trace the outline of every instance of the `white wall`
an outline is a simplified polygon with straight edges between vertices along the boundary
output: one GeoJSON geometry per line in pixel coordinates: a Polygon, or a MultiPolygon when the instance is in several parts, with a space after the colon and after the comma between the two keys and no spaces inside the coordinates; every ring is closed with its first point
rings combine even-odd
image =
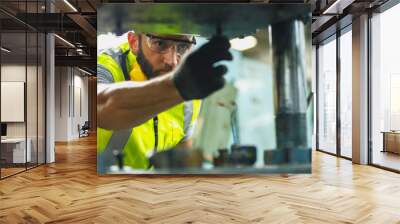
{"type": "Polygon", "coordinates": [[[88,78],[83,76],[85,74],[75,68],[69,67],[56,67],[56,81],[55,106],[56,132],[55,141],[70,141],[79,138],[78,128],[78,124],[82,126],[88,119],[88,78]]]}
{"type": "Polygon", "coordinates": [[[78,131],[77,126],[78,124],[83,125],[85,121],[88,121],[88,78],[80,75],[84,73],[82,73],[78,70],[75,70],[74,81],[74,90],[75,88],[74,95],[74,104],[75,102],[74,110],[76,112],[72,114],[74,114],[74,118],[72,121],[72,135],[74,136],[78,136],[78,131]],[[78,75],[76,73],[77,71],[79,72],[78,75]]]}
{"type": "Polygon", "coordinates": [[[56,85],[55,92],[55,141],[68,141],[68,116],[69,118],[68,110],[69,104],[68,102],[69,98],[68,94],[69,90],[68,91],[69,85],[69,78],[70,78],[68,73],[69,69],[66,67],[55,67],[55,87],[56,85]]]}
{"type": "Polygon", "coordinates": [[[5,108],[1,110],[1,122],[24,122],[24,118],[25,86],[25,82],[5,82],[1,81],[1,108],[5,108]]]}
{"type": "MultiPolygon", "coordinates": [[[[1,81],[4,82],[10,81],[11,82],[26,82],[25,78],[26,74],[26,69],[25,65],[13,64],[7,64],[1,66],[1,81]]],[[[25,137],[25,122],[7,122],[7,137],[25,137]]],[[[27,100],[28,104],[36,99],[36,89],[29,88],[27,94],[28,99],[27,100]]],[[[36,121],[36,114],[27,113],[28,122],[36,121]]],[[[36,67],[31,66],[27,66],[27,71],[30,76],[33,72],[36,74],[36,67]]],[[[29,85],[36,85],[36,81],[29,80],[29,85]]],[[[28,125],[28,129],[33,126],[31,123],[28,125]]],[[[1,108],[1,110],[7,110],[7,108],[1,108]]],[[[35,105],[30,105],[36,108],[36,103],[35,105]]],[[[36,130],[36,126],[34,129],[36,130]]]]}
{"type": "MultiPolygon", "coordinates": [[[[3,64],[1,67],[1,82],[24,82],[26,85],[26,108],[24,101],[20,112],[24,114],[26,111],[26,120],[21,122],[7,122],[7,137],[12,138],[24,138],[25,134],[29,140],[31,151],[32,159],[31,161],[36,162],[36,158],[38,158],[40,163],[44,163],[45,143],[44,136],[45,132],[44,127],[45,123],[44,116],[44,94],[45,90],[43,89],[44,85],[44,76],[41,66],[36,67],[31,65],[25,66],[25,64],[3,64]]],[[[12,108],[2,106],[1,110],[3,112],[7,111],[12,113],[12,108]]],[[[24,90],[20,90],[20,94],[24,94],[24,90]]],[[[7,96],[2,95],[2,98],[7,96]]]]}
{"type": "MultiPolygon", "coordinates": [[[[7,81],[12,81],[25,82],[25,77],[26,73],[25,69],[25,64],[23,65],[13,64],[10,64],[6,65],[2,65],[1,68],[1,80],[2,82],[7,81]]],[[[10,137],[25,137],[25,123],[23,122],[7,122],[7,136],[10,137]]],[[[1,108],[1,110],[5,110],[8,108],[1,108]]],[[[28,70],[30,69],[28,66],[28,70]]]]}

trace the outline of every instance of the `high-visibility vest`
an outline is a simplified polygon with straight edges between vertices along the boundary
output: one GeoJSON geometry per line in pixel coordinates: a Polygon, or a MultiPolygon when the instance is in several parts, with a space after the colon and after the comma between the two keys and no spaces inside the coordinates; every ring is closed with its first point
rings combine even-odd
{"type": "MultiPolygon", "coordinates": [[[[154,118],[147,121],[140,125],[130,129],[114,131],[108,130],[101,128],[97,128],[97,143],[98,173],[105,173],[104,167],[117,163],[112,151],[122,149],[124,157],[124,165],[137,169],[146,169],[150,167],[148,158],[151,154],[172,148],[182,141],[186,133],[197,119],[200,111],[201,100],[194,100],[181,103],[165,111],[160,113],[154,118]]],[[[98,55],[97,62],[97,73],[106,72],[111,73],[115,83],[127,80],[142,81],[147,80],[136,60],[136,56],[131,52],[128,43],[124,43],[118,47],[104,51],[98,55]]]]}

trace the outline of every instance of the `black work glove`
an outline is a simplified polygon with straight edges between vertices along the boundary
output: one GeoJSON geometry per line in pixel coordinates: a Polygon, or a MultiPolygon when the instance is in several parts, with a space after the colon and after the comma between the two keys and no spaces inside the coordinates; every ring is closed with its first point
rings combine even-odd
{"type": "Polygon", "coordinates": [[[174,83],[178,91],[184,100],[203,99],[224,86],[225,82],[223,76],[227,71],[227,67],[223,65],[214,66],[214,63],[224,60],[233,60],[232,56],[229,51],[230,45],[229,41],[226,37],[220,36],[214,36],[210,41],[186,57],[186,59],[177,70],[173,78],[174,83]]]}

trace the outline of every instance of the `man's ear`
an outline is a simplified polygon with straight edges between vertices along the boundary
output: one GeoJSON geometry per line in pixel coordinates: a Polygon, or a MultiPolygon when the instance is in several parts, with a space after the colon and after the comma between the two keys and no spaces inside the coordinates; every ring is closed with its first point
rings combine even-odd
{"type": "Polygon", "coordinates": [[[137,54],[139,51],[139,34],[136,34],[132,32],[128,32],[128,40],[130,47],[131,51],[135,54],[137,54]]]}

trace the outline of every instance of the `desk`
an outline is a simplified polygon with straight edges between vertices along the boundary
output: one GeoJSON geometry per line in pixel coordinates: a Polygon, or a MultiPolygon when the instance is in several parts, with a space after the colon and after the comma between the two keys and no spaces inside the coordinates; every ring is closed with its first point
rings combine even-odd
{"type": "Polygon", "coordinates": [[[6,163],[20,163],[31,162],[31,145],[32,143],[30,138],[26,139],[28,143],[26,149],[26,155],[25,152],[25,138],[7,138],[5,139],[1,139],[1,147],[2,152],[1,153],[2,159],[6,159],[6,163]],[[25,161],[26,157],[28,159],[25,161]]]}
{"type": "Polygon", "coordinates": [[[391,131],[387,132],[380,132],[383,133],[383,151],[381,152],[390,152],[398,154],[400,154],[400,132],[394,132],[391,131]]]}

